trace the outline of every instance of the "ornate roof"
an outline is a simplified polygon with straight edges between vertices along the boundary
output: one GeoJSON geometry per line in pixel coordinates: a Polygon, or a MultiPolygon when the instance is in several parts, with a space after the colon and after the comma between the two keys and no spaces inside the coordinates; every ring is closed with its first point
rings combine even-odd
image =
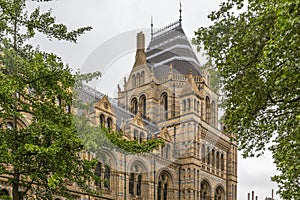
{"type": "Polygon", "coordinates": [[[174,73],[185,74],[189,74],[190,69],[193,75],[200,75],[200,72],[198,68],[200,64],[181,26],[180,20],[159,30],[152,34],[151,41],[146,51],[146,57],[148,65],[152,66],[155,74],[161,74],[165,72],[166,66],[172,64],[174,73]]]}

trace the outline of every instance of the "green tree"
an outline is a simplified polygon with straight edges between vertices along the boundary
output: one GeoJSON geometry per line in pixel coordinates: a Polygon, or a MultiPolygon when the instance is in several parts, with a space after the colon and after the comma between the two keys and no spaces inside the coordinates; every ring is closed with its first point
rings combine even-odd
{"type": "Polygon", "coordinates": [[[224,90],[224,106],[226,110],[226,116],[225,121],[230,131],[236,134],[239,146],[243,151],[243,156],[257,156],[262,155],[268,143],[272,153],[274,161],[280,174],[272,177],[272,180],[278,183],[280,196],[285,199],[298,199],[300,195],[300,96],[300,10],[300,0],[270,0],[266,1],[252,0],[228,0],[220,5],[220,8],[208,15],[213,24],[212,26],[199,28],[193,41],[199,48],[203,45],[208,54],[214,61],[220,72],[224,90]]]}
{"type": "Polygon", "coordinates": [[[76,132],[76,128],[73,124],[72,115],[65,110],[66,106],[70,106],[72,102],[72,93],[70,89],[74,86],[78,74],[72,74],[70,69],[62,63],[61,59],[54,54],[42,52],[26,42],[34,36],[36,32],[40,32],[51,38],[76,42],[78,36],[91,29],[90,27],[81,28],[73,31],[68,31],[66,25],[56,24],[51,12],[41,13],[39,7],[29,14],[26,10],[26,0],[0,0],[0,6],[0,53],[0,118],[1,122],[0,137],[0,175],[6,177],[12,188],[13,199],[17,200],[30,196],[39,199],[51,199],[56,194],[67,195],[67,182],[76,182],[81,188],[86,188],[86,182],[92,175],[92,163],[80,159],[78,152],[84,148],[76,132]]]}
{"type": "MultiPolygon", "coordinates": [[[[27,0],[0,0],[0,125],[0,176],[6,178],[12,187],[13,200],[18,200],[22,198],[51,199],[58,194],[63,196],[70,197],[70,192],[67,186],[69,182],[75,182],[85,192],[96,194],[95,191],[91,191],[87,184],[93,177],[95,160],[89,161],[80,159],[80,152],[96,147],[89,144],[88,137],[93,138],[99,134],[99,127],[91,126],[88,121],[80,120],[69,112],[71,105],[77,106],[81,103],[75,98],[79,95],[71,88],[78,87],[84,82],[99,76],[98,72],[90,74],[71,73],[71,69],[62,62],[61,58],[52,53],[43,52],[29,44],[29,39],[33,38],[37,32],[44,34],[47,38],[75,42],[79,36],[90,30],[91,26],[69,31],[65,25],[56,23],[50,11],[42,13],[38,7],[29,13],[26,8],[27,0]],[[94,131],[78,134],[79,122],[86,126],[79,130],[94,131]],[[91,132],[91,136],[86,134],[91,132]]],[[[120,134],[105,131],[114,144],[135,152],[147,151],[162,143],[159,141],[146,143],[142,145],[133,144],[129,141],[123,141],[120,134]]],[[[105,138],[97,143],[101,147],[105,138]]]]}

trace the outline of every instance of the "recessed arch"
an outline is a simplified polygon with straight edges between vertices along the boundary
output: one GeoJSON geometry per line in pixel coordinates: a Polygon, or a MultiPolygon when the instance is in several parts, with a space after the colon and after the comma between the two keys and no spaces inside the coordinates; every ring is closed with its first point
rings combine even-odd
{"type": "Polygon", "coordinates": [[[157,200],[167,200],[173,191],[172,190],[174,180],[173,177],[168,170],[164,169],[158,173],[157,180],[157,200]]]}
{"type": "Polygon", "coordinates": [[[202,179],[200,185],[200,199],[203,200],[201,199],[206,200],[211,199],[211,185],[208,179],[202,179]]]}
{"type": "Polygon", "coordinates": [[[223,186],[222,185],[218,185],[215,190],[215,194],[214,199],[217,200],[225,200],[225,191],[223,186]]]}
{"type": "Polygon", "coordinates": [[[147,174],[148,170],[147,166],[144,161],[140,159],[136,160],[137,159],[132,159],[129,164],[129,168],[128,171],[130,175],[129,176],[129,194],[139,196],[143,195],[142,191],[144,191],[142,182],[144,182],[148,180],[148,176],[147,174]]]}
{"type": "Polygon", "coordinates": [[[99,161],[110,166],[112,168],[110,169],[117,170],[118,168],[118,159],[115,153],[109,149],[105,148],[102,148],[102,153],[100,158],[99,161]]]}
{"type": "Polygon", "coordinates": [[[143,173],[145,173],[149,171],[148,165],[147,165],[145,161],[140,158],[134,157],[136,158],[131,159],[128,164],[127,168],[127,172],[132,172],[132,168],[134,165],[138,165],[143,173]]]}

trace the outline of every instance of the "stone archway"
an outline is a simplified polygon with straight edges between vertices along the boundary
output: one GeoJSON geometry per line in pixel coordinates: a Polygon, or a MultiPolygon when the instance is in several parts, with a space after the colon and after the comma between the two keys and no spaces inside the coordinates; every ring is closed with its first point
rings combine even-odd
{"type": "Polygon", "coordinates": [[[213,199],[218,200],[225,200],[225,192],[223,188],[224,187],[218,186],[215,191],[215,198],[213,199]]]}
{"type": "Polygon", "coordinates": [[[173,179],[171,175],[170,175],[168,171],[164,170],[162,171],[161,171],[158,177],[157,188],[157,200],[168,200],[173,198],[173,189],[172,191],[173,183],[173,179]]]}
{"type": "Polygon", "coordinates": [[[142,197],[147,199],[149,195],[149,186],[150,188],[148,181],[148,173],[147,175],[148,170],[147,165],[141,160],[137,159],[130,163],[128,173],[129,171],[129,181],[128,183],[129,193],[133,198],[137,197],[138,198],[142,197]]]}
{"type": "Polygon", "coordinates": [[[200,185],[200,200],[211,200],[211,187],[209,183],[207,182],[209,181],[203,180],[200,185]]]}

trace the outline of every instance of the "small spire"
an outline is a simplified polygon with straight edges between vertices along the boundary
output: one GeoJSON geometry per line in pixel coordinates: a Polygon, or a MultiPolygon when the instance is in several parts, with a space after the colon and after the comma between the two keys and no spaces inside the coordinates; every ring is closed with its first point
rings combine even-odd
{"type": "Polygon", "coordinates": [[[180,10],[179,8],[180,15],[179,22],[181,26],[182,18],[182,7],[181,0],[180,1],[180,10]]]}
{"type": "Polygon", "coordinates": [[[151,16],[151,40],[153,37],[153,16],[151,16]]]}

